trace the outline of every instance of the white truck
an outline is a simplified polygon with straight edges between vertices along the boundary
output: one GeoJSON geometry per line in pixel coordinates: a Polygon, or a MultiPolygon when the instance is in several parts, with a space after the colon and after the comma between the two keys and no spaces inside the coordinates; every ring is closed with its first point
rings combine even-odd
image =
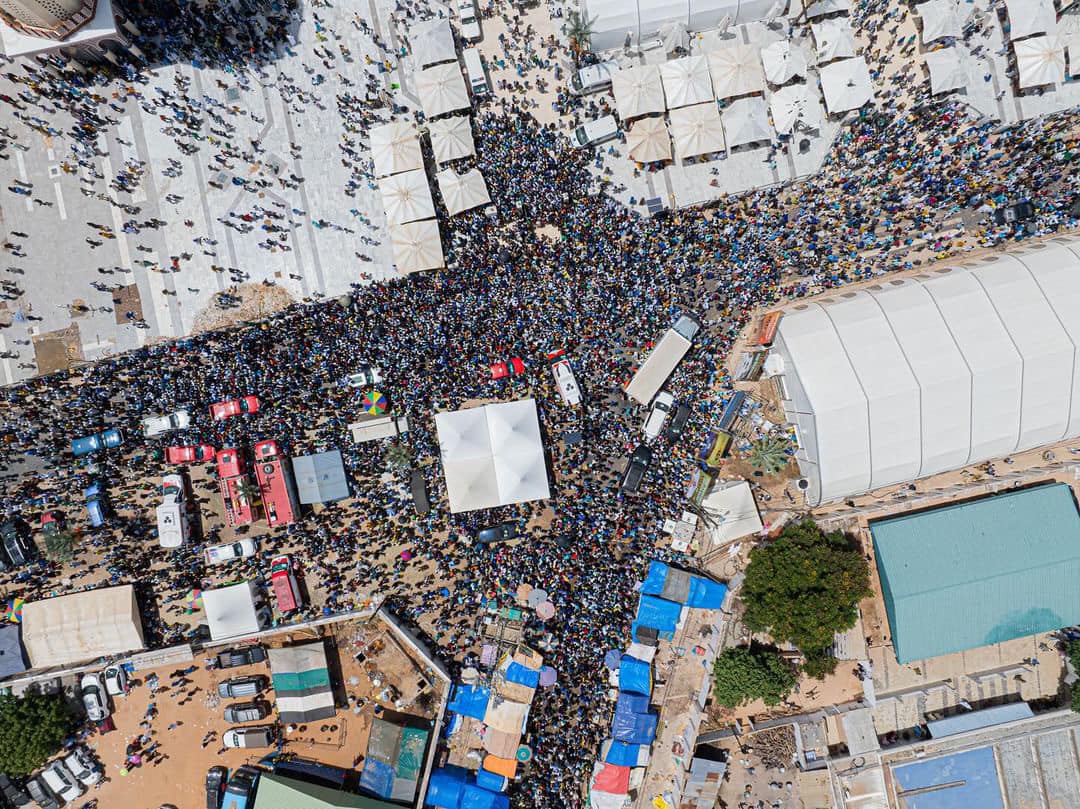
{"type": "Polygon", "coordinates": [[[187,429],[191,423],[190,411],[186,408],[181,408],[169,414],[146,416],[141,420],[144,436],[151,437],[169,432],[187,429]]]}
{"type": "Polygon", "coordinates": [[[163,501],[156,510],[158,537],[160,546],[169,549],[182,547],[186,541],[189,528],[184,481],[181,475],[170,474],[163,477],[162,493],[163,501]]]}
{"type": "Polygon", "coordinates": [[[701,323],[692,315],[684,314],[677,321],[664,335],[637,371],[625,389],[627,396],[643,405],[648,406],[689,349],[695,337],[701,328],[701,323]]]}

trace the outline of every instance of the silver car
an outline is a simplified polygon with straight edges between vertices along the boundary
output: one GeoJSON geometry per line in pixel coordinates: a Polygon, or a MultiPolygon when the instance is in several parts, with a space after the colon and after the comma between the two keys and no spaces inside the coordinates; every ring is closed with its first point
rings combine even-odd
{"type": "Polygon", "coordinates": [[[81,787],[76,779],[60,761],[54,761],[41,771],[41,777],[48,789],[52,791],[64,804],[72,802],[84,794],[85,790],[81,787]]]}
{"type": "Polygon", "coordinates": [[[95,673],[86,673],[81,680],[81,694],[84,707],[90,720],[95,722],[102,721],[110,715],[106,692],[100,676],[95,673]]]}

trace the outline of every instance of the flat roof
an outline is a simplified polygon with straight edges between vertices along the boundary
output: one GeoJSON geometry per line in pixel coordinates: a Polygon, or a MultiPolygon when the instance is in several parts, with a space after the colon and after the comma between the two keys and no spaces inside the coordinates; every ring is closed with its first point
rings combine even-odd
{"type": "Polygon", "coordinates": [[[999,777],[993,747],[983,747],[977,749],[894,767],[892,769],[899,804],[906,809],[1000,809],[1005,809],[999,784],[999,777]],[[932,787],[937,789],[905,797],[904,793],[932,787]]]}

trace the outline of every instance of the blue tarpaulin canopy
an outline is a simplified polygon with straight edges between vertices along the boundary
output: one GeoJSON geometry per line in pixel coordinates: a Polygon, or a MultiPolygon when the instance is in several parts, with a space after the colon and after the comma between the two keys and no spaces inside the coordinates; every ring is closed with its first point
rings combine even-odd
{"type": "Polygon", "coordinates": [[[644,626],[654,628],[662,632],[673,633],[677,625],[682,608],[679,604],[652,595],[642,595],[640,599],[635,623],[644,626]]]}
{"type": "Polygon", "coordinates": [[[505,795],[493,792],[471,784],[466,784],[462,793],[460,809],[509,809],[509,798],[505,795]]]}
{"type": "Polygon", "coordinates": [[[642,745],[628,743],[616,740],[608,740],[604,745],[604,753],[603,760],[608,763],[623,766],[635,767],[639,766],[639,762],[643,748],[642,745]]]}
{"type": "Polygon", "coordinates": [[[612,736],[614,740],[634,744],[649,745],[655,737],[658,718],[656,714],[651,712],[644,714],[616,711],[612,725],[612,736]]]}
{"type": "Polygon", "coordinates": [[[510,663],[505,673],[506,680],[513,683],[524,685],[535,689],[538,685],[539,679],[539,671],[531,669],[515,661],[510,663]]]}
{"type": "Polygon", "coordinates": [[[616,708],[616,712],[645,713],[649,710],[650,700],[649,695],[644,695],[629,693],[620,693],[617,698],[616,708]]]}
{"type": "Polygon", "coordinates": [[[687,605],[694,608],[713,609],[720,609],[727,594],[727,586],[702,577],[691,576],[690,592],[687,605]]]}
{"type": "MultiPolygon", "coordinates": [[[[727,592],[726,586],[712,581],[707,578],[675,569],[664,563],[652,560],[641,589],[643,596],[652,596],[696,608],[719,609],[727,592]]],[[[639,616],[639,623],[650,624],[642,621],[639,616]]]]}
{"type": "Polygon", "coordinates": [[[465,685],[460,684],[455,685],[453,697],[447,707],[451,711],[480,720],[484,719],[490,697],[490,690],[487,686],[465,685]]]}
{"type": "Polygon", "coordinates": [[[392,796],[395,773],[393,768],[385,763],[369,756],[365,762],[359,782],[361,787],[381,798],[388,799],[392,796]]]}
{"type": "Polygon", "coordinates": [[[505,776],[490,772],[482,768],[476,772],[476,785],[490,791],[499,792],[505,792],[509,780],[505,776]]]}
{"type": "Polygon", "coordinates": [[[619,687],[621,691],[647,695],[651,695],[651,664],[633,657],[628,654],[624,654],[621,659],[619,671],[619,687]]]}
{"type": "Polygon", "coordinates": [[[426,805],[438,807],[442,809],[458,809],[469,772],[464,768],[450,765],[434,770],[431,774],[425,800],[426,805]]]}

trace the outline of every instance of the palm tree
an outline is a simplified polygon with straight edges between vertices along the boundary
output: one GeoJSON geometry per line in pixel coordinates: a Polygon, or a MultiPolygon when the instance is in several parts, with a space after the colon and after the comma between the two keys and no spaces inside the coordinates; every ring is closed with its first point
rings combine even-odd
{"type": "Polygon", "coordinates": [[[395,441],[388,448],[386,452],[385,459],[386,466],[389,471],[395,474],[403,475],[411,469],[412,463],[412,454],[409,447],[401,442],[395,441]]]}
{"type": "Polygon", "coordinates": [[[591,48],[591,39],[595,17],[591,20],[575,10],[568,13],[566,31],[570,46],[575,56],[575,60],[591,48]]]}
{"type": "Polygon", "coordinates": [[[45,545],[46,555],[51,561],[66,562],[73,558],[75,551],[75,536],[71,531],[61,530],[57,532],[45,535],[45,545]]]}
{"type": "Polygon", "coordinates": [[[786,466],[789,459],[787,452],[789,445],[787,441],[782,438],[774,436],[768,436],[753,442],[749,455],[749,462],[754,468],[759,469],[770,475],[780,473],[786,466]]]}
{"type": "Polygon", "coordinates": [[[260,489],[250,481],[247,477],[243,477],[236,483],[236,491],[239,498],[250,504],[255,502],[260,497],[260,489]]]}

